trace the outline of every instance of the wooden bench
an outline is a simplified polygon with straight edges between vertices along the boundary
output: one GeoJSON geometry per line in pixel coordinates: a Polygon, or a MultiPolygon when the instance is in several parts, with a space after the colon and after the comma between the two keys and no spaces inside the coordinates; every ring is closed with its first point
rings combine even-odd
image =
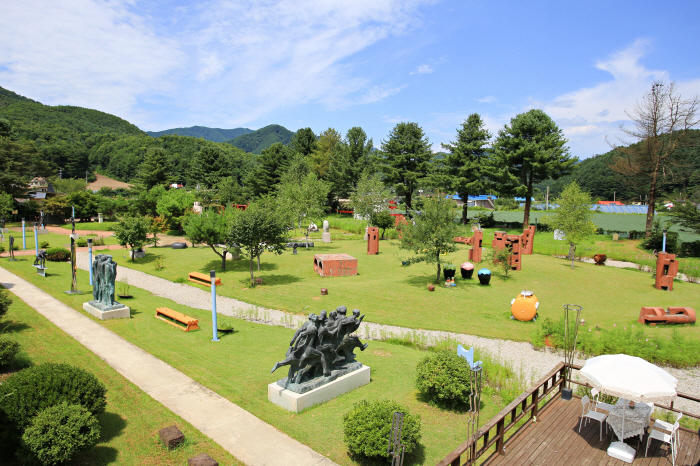
{"type": "MultiPolygon", "coordinates": [[[[211,286],[211,279],[209,275],[197,272],[190,272],[189,275],[188,280],[199,284],[207,286],[211,286]]],[[[220,278],[215,278],[215,283],[218,287],[222,284],[220,278]]]]}
{"type": "Polygon", "coordinates": [[[176,327],[186,332],[199,329],[198,324],[198,320],[168,308],[163,307],[161,308],[157,308],[155,317],[176,327]],[[176,323],[177,321],[187,326],[184,328],[176,323]],[[161,316],[165,316],[176,321],[176,322],[172,321],[161,316]]]}

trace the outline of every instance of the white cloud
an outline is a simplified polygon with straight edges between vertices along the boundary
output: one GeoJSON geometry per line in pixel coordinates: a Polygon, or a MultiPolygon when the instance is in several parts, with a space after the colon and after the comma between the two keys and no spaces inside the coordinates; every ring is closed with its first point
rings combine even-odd
{"type": "Polygon", "coordinates": [[[140,94],[150,94],[172,86],[166,78],[168,73],[177,67],[182,54],[174,41],[156,36],[151,27],[144,19],[129,11],[129,2],[117,0],[106,2],[86,0],[55,0],[48,2],[27,0],[20,2],[1,2],[0,7],[0,81],[4,87],[48,104],[69,104],[94,108],[130,119],[137,119],[138,110],[134,107],[140,94]]]}
{"type": "Polygon", "coordinates": [[[495,97],[490,95],[479,99],[475,99],[478,101],[476,102],[485,103],[494,103],[498,102],[498,99],[495,97]]]}
{"type": "Polygon", "coordinates": [[[419,65],[416,70],[410,73],[411,75],[418,74],[425,74],[432,73],[435,71],[434,70],[431,66],[427,64],[422,64],[424,65],[419,65]]]}
{"type": "Polygon", "coordinates": [[[360,104],[367,104],[377,102],[382,100],[389,96],[394,95],[401,91],[401,90],[407,86],[402,86],[395,88],[387,88],[384,86],[375,86],[367,90],[367,91],[359,101],[360,104]]]}

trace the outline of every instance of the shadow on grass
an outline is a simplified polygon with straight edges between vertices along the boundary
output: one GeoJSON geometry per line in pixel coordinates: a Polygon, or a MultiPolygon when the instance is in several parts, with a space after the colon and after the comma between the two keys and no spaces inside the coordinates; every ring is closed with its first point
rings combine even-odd
{"type": "Polygon", "coordinates": [[[77,457],[69,464],[99,466],[106,466],[115,463],[117,460],[119,455],[116,448],[100,445],[98,445],[77,457]]]}
{"type": "Polygon", "coordinates": [[[99,415],[98,419],[100,423],[101,431],[101,435],[99,441],[101,443],[108,442],[114,438],[122,434],[127,424],[126,420],[116,413],[105,412],[99,415]]]}
{"type": "Polygon", "coordinates": [[[451,404],[437,401],[430,399],[428,395],[420,392],[416,394],[416,399],[421,402],[442,410],[448,411],[459,414],[465,414],[469,409],[469,403],[455,404],[451,404]]]}
{"type": "Polygon", "coordinates": [[[16,321],[5,321],[0,328],[0,333],[18,333],[28,329],[33,328],[32,327],[22,322],[16,321]]]}
{"type": "MultiPolygon", "coordinates": [[[[424,464],[425,460],[425,447],[421,444],[416,446],[413,452],[405,454],[404,460],[403,464],[407,466],[420,465],[424,464]]],[[[349,454],[350,457],[361,466],[385,466],[390,463],[389,459],[385,457],[371,457],[349,454]]]]}

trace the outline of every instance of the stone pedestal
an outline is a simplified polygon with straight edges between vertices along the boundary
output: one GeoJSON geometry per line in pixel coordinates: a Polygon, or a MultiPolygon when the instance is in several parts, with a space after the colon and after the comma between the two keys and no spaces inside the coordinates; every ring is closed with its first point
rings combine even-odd
{"type": "Polygon", "coordinates": [[[138,251],[129,251],[129,255],[131,259],[137,258],[135,259],[144,258],[146,254],[144,250],[138,251]]]}
{"type": "Polygon", "coordinates": [[[323,243],[331,243],[331,236],[330,232],[323,232],[322,235],[322,239],[323,243]]]}
{"type": "Polygon", "coordinates": [[[98,223],[103,223],[104,217],[103,219],[103,215],[102,213],[98,213],[98,223]]]}
{"type": "Polygon", "coordinates": [[[273,403],[289,411],[297,413],[314,405],[328,401],[339,396],[369,383],[370,381],[370,366],[363,366],[363,367],[350,373],[340,377],[329,383],[302,394],[296,393],[286,389],[277,382],[270,383],[268,386],[268,400],[273,403]]]}
{"type": "Polygon", "coordinates": [[[96,306],[104,307],[97,303],[93,306],[92,301],[83,304],[83,309],[91,315],[101,320],[106,320],[118,318],[130,318],[130,308],[120,303],[116,303],[115,305],[108,308],[101,309],[96,306]]]}
{"type": "Polygon", "coordinates": [[[45,235],[49,234],[49,230],[44,228],[45,229],[37,229],[37,234],[40,235],[45,235]]]}
{"type": "Polygon", "coordinates": [[[46,268],[38,265],[34,265],[33,268],[34,266],[37,270],[37,274],[42,275],[40,276],[46,277],[46,268]]]}
{"type": "Polygon", "coordinates": [[[11,231],[7,228],[4,228],[0,229],[0,234],[7,234],[11,231]]]}

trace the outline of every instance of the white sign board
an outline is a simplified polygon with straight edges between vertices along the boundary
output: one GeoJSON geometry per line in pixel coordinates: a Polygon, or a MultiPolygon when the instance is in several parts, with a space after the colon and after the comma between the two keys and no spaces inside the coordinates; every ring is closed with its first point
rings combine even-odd
{"type": "Polygon", "coordinates": [[[557,229],[557,230],[554,231],[554,240],[558,240],[563,241],[565,240],[565,235],[563,231],[557,229]]]}

